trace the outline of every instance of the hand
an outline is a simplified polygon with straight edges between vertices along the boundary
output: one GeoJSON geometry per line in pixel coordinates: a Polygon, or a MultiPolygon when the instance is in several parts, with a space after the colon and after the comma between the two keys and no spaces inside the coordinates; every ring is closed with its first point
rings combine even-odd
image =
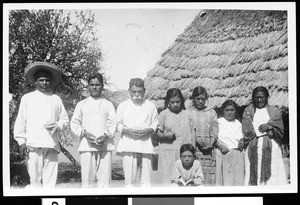
{"type": "Polygon", "coordinates": [[[139,138],[139,130],[136,130],[124,128],[122,131],[122,134],[129,136],[133,138],[139,138]]]}
{"type": "Polygon", "coordinates": [[[176,135],[175,132],[169,131],[163,134],[163,136],[167,139],[171,140],[175,140],[176,139],[176,135]]]}
{"type": "Polygon", "coordinates": [[[221,142],[217,142],[217,145],[223,155],[228,153],[230,151],[228,147],[222,143],[221,142]]]}
{"type": "Polygon", "coordinates": [[[23,145],[22,143],[19,147],[19,154],[22,155],[26,155],[27,153],[27,147],[25,143],[23,145]]]}
{"type": "Polygon", "coordinates": [[[240,151],[242,151],[243,147],[244,149],[245,144],[243,140],[244,139],[240,139],[238,142],[238,147],[236,148],[240,151]]]}
{"type": "Polygon", "coordinates": [[[149,135],[149,134],[153,134],[154,132],[155,131],[151,128],[145,128],[147,129],[139,130],[138,134],[139,132],[139,137],[142,138],[147,137],[148,139],[149,135]]]}
{"type": "Polygon", "coordinates": [[[267,130],[267,134],[270,139],[274,138],[274,131],[273,130],[269,130],[268,132],[267,130]]]}
{"type": "Polygon", "coordinates": [[[180,178],[173,178],[175,179],[171,179],[171,183],[181,184],[182,186],[182,182],[178,179],[180,178]]]}
{"type": "Polygon", "coordinates": [[[83,132],[83,137],[85,137],[88,141],[89,142],[95,144],[97,144],[97,140],[96,136],[95,136],[92,134],[86,131],[83,132]]]}
{"type": "Polygon", "coordinates": [[[267,124],[263,124],[261,125],[260,125],[258,129],[261,133],[269,131],[273,129],[273,127],[271,125],[267,124]]]}
{"type": "Polygon", "coordinates": [[[46,130],[48,131],[51,136],[57,131],[57,129],[58,125],[56,123],[52,122],[53,123],[47,123],[45,126],[46,130]]]}
{"type": "Polygon", "coordinates": [[[98,145],[99,143],[99,145],[102,144],[108,137],[108,135],[107,134],[103,134],[105,135],[100,135],[102,136],[98,137],[96,141],[98,145]]]}
{"type": "Polygon", "coordinates": [[[201,137],[196,137],[196,141],[200,147],[201,148],[205,148],[206,146],[205,142],[204,141],[201,137]]]}

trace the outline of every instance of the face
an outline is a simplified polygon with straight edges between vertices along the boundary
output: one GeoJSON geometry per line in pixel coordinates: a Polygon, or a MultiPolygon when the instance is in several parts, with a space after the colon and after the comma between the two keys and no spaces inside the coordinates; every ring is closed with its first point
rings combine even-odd
{"type": "Polygon", "coordinates": [[[177,96],[170,98],[168,106],[171,111],[175,113],[179,113],[182,109],[181,103],[182,105],[181,99],[177,96]]]}
{"type": "Polygon", "coordinates": [[[137,104],[141,104],[143,101],[144,96],[145,92],[145,89],[142,87],[138,87],[134,85],[129,89],[129,90],[132,101],[137,104]]]}
{"type": "Polygon", "coordinates": [[[91,79],[89,82],[88,87],[89,92],[91,97],[96,98],[101,97],[102,92],[103,88],[103,86],[100,81],[96,78],[95,79],[91,79]]]}
{"type": "Polygon", "coordinates": [[[224,118],[229,121],[231,121],[235,120],[236,112],[236,110],[234,106],[232,105],[228,105],[230,106],[225,107],[224,111],[223,109],[224,118]]]}
{"type": "Polygon", "coordinates": [[[257,108],[262,108],[266,106],[267,102],[267,97],[264,92],[258,92],[254,94],[254,100],[253,98],[254,104],[257,108]]]}
{"type": "Polygon", "coordinates": [[[43,93],[48,93],[50,90],[50,76],[46,74],[44,75],[40,74],[36,81],[37,90],[38,90],[43,93]]]}
{"type": "Polygon", "coordinates": [[[183,167],[188,167],[192,166],[194,160],[194,156],[193,153],[187,150],[188,151],[183,151],[185,152],[181,153],[180,157],[183,165],[185,166],[183,167]]]}
{"type": "Polygon", "coordinates": [[[201,110],[205,108],[205,104],[207,99],[205,94],[201,94],[197,96],[193,99],[194,105],[197,109],[201,110]]]}

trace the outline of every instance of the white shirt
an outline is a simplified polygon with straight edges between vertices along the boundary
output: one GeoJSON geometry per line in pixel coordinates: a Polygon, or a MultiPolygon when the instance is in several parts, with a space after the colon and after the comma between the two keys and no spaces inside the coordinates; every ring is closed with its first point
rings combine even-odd
{"type": "MultiPolygon", "coordinates": [[[[123,128],[132,129],[136,129],[134,130],[140,129],[151,128],[154,130],[156,130],[158,122],[158,115],[156,107],[151,101],[145,100],[141,105],[137,105],[133,103],[134,102],[130,99],[123,102],[118,106],[117,111],[117,130],[122,133],[123,128]]],[[[151,139],[151,134],[149,134],[149,138],[141,140],[142,139],[132,139],[132,138],[122,134],[117,148],[117,152],[129,152],[146,153],[153,154],[153,147],[151,139]]]]}
{"type": "Polygon", "coordinates": [[[79,102],[78,102],[74,111],[71,121],[71,128],[74,133],[80,138],[80,143],[78,151],[111,151],[115,149],[114,142],[113,138],[115,133],[116,127],[116,117],[115,110],[113,104],[109,101],[103,98],[95,99],[93,97],[89,97],[79,102]],[[108,135],[108,137],[103,144],[99,146],[89,143],[85,137],[81,137],[84,130],[98,137],[104,134],[104,133],[108,135]]]}
{"type": "Polygon", "coordinates": [[[267,134],[264,132],[265,133],[261,133],[258,129],[260,125],[265,124],[269,121],[270,118],[266,107],[260,109],[258,108],[257,107],[253,118],[253,125],[255,132],[258,137],[267,134]]]}
{"type": "Polygon", "coordinates": [[[243,139],[242,129],[242,125],[238,120],[230,121],[227,120],[223,117],[222,117],[218,119],[219,125],[219,127],[218,140],[225,144],[229,149],[237,148],[238,146],[238,142],[242,137],[243,139]]]}
{"type": "Polygon", "coordinates": [[[14,129],[14,137],[17,141],[19,145],[26,143],[27,146],[35,147],[50,148],[54,148],[60,151],[60,147],[58,141],[59,140],[58,131],[57,131],[51,136],[44,126],[49,122],[55,122],[58,126],[58,130],[63,130],[65,126],[68,122],[68,116],[66,112],[63,104],[59,96],[52,94],[45,94],[37,90],[26,94],[22,97],[17,118],[15,122],[14,129]]]}

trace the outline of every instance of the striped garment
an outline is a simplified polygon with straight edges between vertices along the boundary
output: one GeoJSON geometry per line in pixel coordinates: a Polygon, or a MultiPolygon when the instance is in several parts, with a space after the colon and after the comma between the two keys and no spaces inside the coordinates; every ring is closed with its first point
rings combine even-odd
{"type": "Polygon", "coordinates": [[[216,139],[218,138],[218,134],[219,128],[218,124],[217,115],[214,109],[210,108],[206,108],[202,110],[200,110],[196,109],[192,104],[189,108],[191,111],[193,118],[194,125],[196,129],[196,136],[200,137],[199,136],[207,138],[208,137],[212,137],[216,139]]]}
{"type": "Polygon", "coordinates": [[[212,142],[212,138],[218,139],[219,127],[216,112],[210,108],[206,108],[202,110],[197,109],[192,105],[188,107],[192,114],[196,135],[196,140],[202,137],[202,141],[206,144],[206,148],[213,148],[211,149],[200,149],[197,142],[197,150],[195,154],[199,160],[201,164],[204,177],[204,186],[211,186],[215,185],[216,160],[215,153],[212,142]]]}

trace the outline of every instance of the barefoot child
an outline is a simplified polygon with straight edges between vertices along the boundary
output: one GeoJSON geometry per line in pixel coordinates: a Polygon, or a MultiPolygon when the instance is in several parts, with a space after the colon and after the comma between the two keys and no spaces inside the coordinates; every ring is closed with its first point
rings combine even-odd
{"type": "Polygon", "coordinates": [[[183,144],[180,149],[180,160],[175,161],[175,168],[173,178],[171,181],[172,185],[179,186],[199,186],[203,185],[204,179],[201,165],[199,161],[200,160],[195,160],[195,149],[193,145],[191,144],[183,144]]]}

